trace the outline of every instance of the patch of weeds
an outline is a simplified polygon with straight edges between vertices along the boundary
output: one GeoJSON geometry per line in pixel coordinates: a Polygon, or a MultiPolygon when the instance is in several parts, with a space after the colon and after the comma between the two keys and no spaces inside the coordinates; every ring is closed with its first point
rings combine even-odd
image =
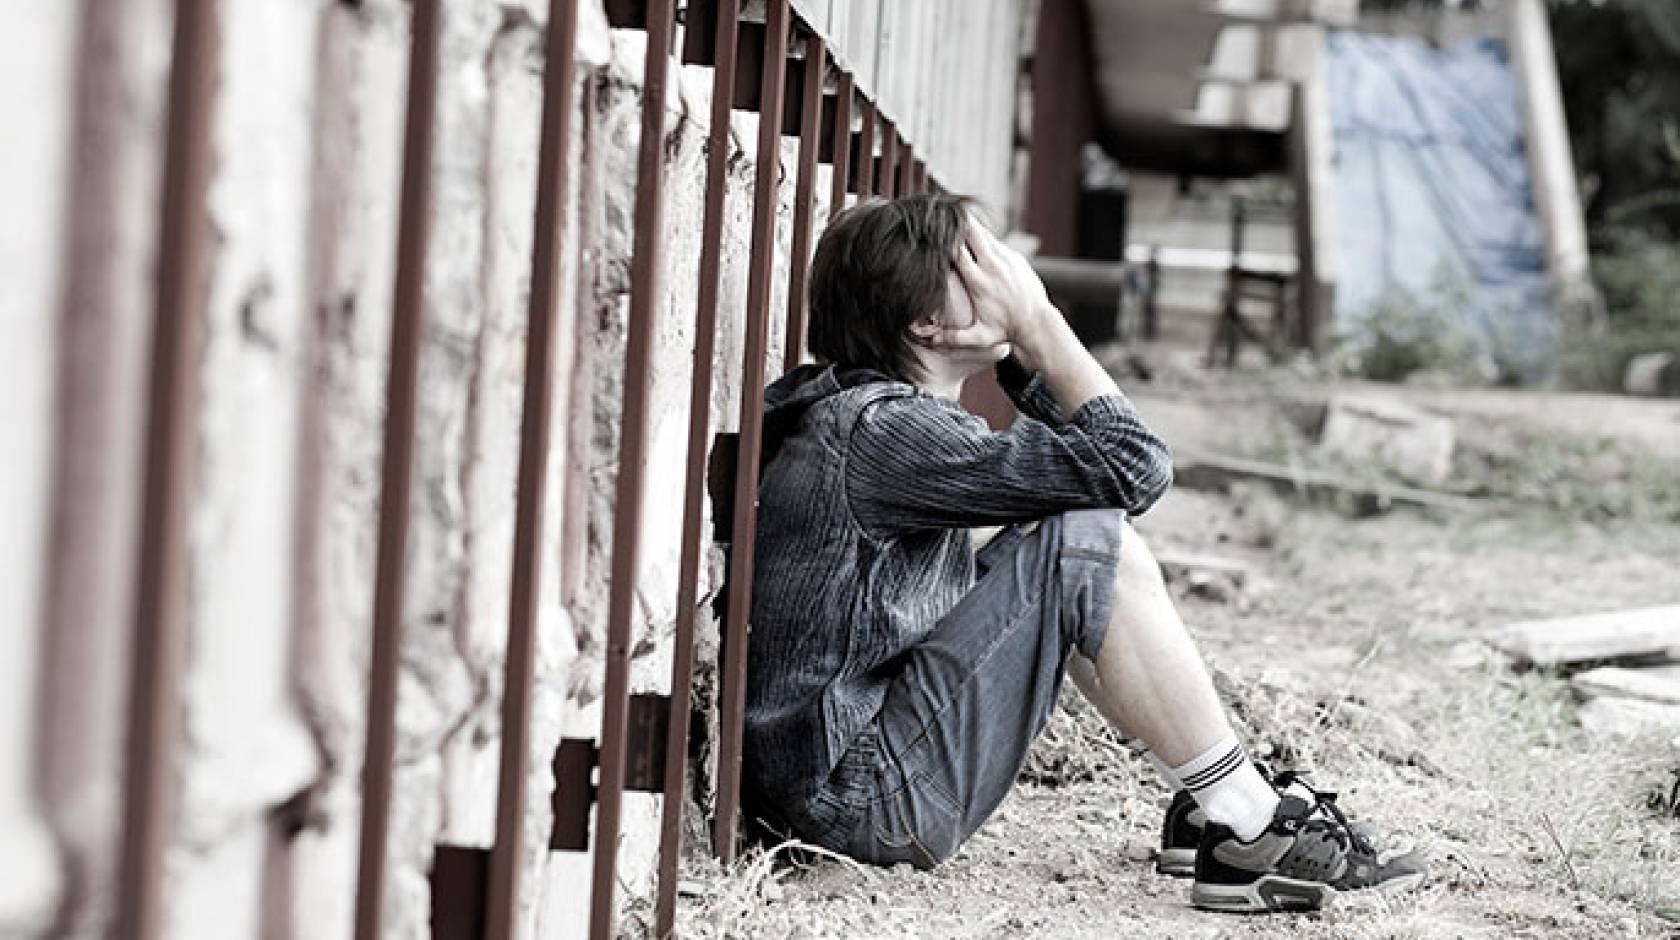
{"type": "Polygon", "coordinates": [[[1565,515],[1595,522],[1626,518],[1680,522],[1680,476],[1666,460],[1638,446],[1585,433],[1574,437],[1545,432],[1515,422],[1462,416],[1452,475],[1464,495],[1501,497],[1541,505],[1565,515]]]}
{"type": "Polygon", "coordinates": [[[1637,354],[1667,351],[1680,357],[1680,305],[1675,298],[1680,295],[1680,246],[1661,242],[1635,232],[1623,234],[1593,258],[1593,273],[1603,297],[1605,316],[1600,320],[1573,328],[1565,343],[1561,358],[1561,374],[1567,383],[1580,388],[1620,391],[1628,363],[1637,354]]]}
{"type": "Polygon", "coordinates": [[[1483,309],[1470,282],[1463,275],[1443,266],[1424,289],[1392,288],[1355,315],[1337,338],[1332,357],[1342,372],[1374,381],[1399,382],[1420,374],[1445,377],[1457,384],[1523,385],[1542,377],[1550,368],[1535,352],[1541,341],[1531,317],[1522,310],[1483,309]]]}

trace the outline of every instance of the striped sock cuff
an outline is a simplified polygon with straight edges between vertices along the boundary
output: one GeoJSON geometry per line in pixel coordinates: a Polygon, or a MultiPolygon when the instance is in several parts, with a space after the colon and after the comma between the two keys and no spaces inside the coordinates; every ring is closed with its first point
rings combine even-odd
{"type": "Polygon", "coordinates": [[[1224,741],[1183,765],[1173,768],[1173,773],[1185,787],[1193,791],[1200,791],[1214,785],[1239,768],[1246,762],[1246,756],[1240,745],[1233,738],[1224,741]]]}

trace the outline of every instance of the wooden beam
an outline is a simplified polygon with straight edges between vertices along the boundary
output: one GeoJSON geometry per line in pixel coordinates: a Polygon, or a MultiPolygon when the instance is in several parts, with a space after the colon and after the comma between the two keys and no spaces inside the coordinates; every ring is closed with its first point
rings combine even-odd
{"type": "Polygon", "coordinates": [[[1495,647],[1526,663],[1543,666],[1608,660],[1667,657],[1680,659],[1680,605],[1616,611],[1556,619],[1515,623],[1501,630],[1492,642],[1495,647]]]}

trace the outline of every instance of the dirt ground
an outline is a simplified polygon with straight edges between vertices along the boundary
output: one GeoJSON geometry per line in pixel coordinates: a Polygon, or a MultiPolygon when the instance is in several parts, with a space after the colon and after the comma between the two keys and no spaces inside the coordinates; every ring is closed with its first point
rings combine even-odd
{"type": "MultiPolygon", "coordinates": [[[[1429,885],[1407,894],[1344,894],[1321,914],[1237,917],[1199,912],[1188,906],[1188,883],[1155,875],[1152,862],[1165,795],[1151,771],[1070,692],[1008,801],[956,858],[933,872],[865,868],[839,859],[792,865],[784,852],[752,854],[731,872],[701,867],[687,873],[681,915],[684,935],[702,937],[1543,937],[1680,936],[1680,824],[1671,793],[1680,779],[1680,728],[1626,739],[1594,736],[1578,726],[1576,698],[1560,675],[1517,671],[1483,642],[1493,630],[1517,620],[1680,601],[1680,404],[1544,393],[1385,387],[1379,393],[1452,416],[1459,450],[1444,490],[1475,496],[1481,509],[1440,519],[1401,510],[1358,520],[1247,484],[1222,493],[1177,489],[1137,525],[1158,552],[1199,552],[1248,563],[1247,583],[1176,584],[1174,590],[1254,753],[1278,767],[1304,768],[1350,812],[1428,850],[1432,863],[1429,885]]],[[[1174,448],[1260,457],[1309,467],[1325,464],[1289,418],[1293,404],[1339,390],[1284,370],[1214,376],[1186,367],[1122,382],[1174,448]]]]}

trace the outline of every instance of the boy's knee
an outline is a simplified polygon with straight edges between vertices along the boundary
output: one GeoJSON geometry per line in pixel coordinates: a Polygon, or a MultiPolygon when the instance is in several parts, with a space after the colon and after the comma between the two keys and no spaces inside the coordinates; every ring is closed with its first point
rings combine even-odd
{"type": "Polygon", "coordinates": [[[1123,527],[1120,552],[1116,572],[1116,580],[1120,584],[1133,589],[1148,586],[1165,585],[1159,563],[1144,538],[1127,522],[1123,527]]]}

